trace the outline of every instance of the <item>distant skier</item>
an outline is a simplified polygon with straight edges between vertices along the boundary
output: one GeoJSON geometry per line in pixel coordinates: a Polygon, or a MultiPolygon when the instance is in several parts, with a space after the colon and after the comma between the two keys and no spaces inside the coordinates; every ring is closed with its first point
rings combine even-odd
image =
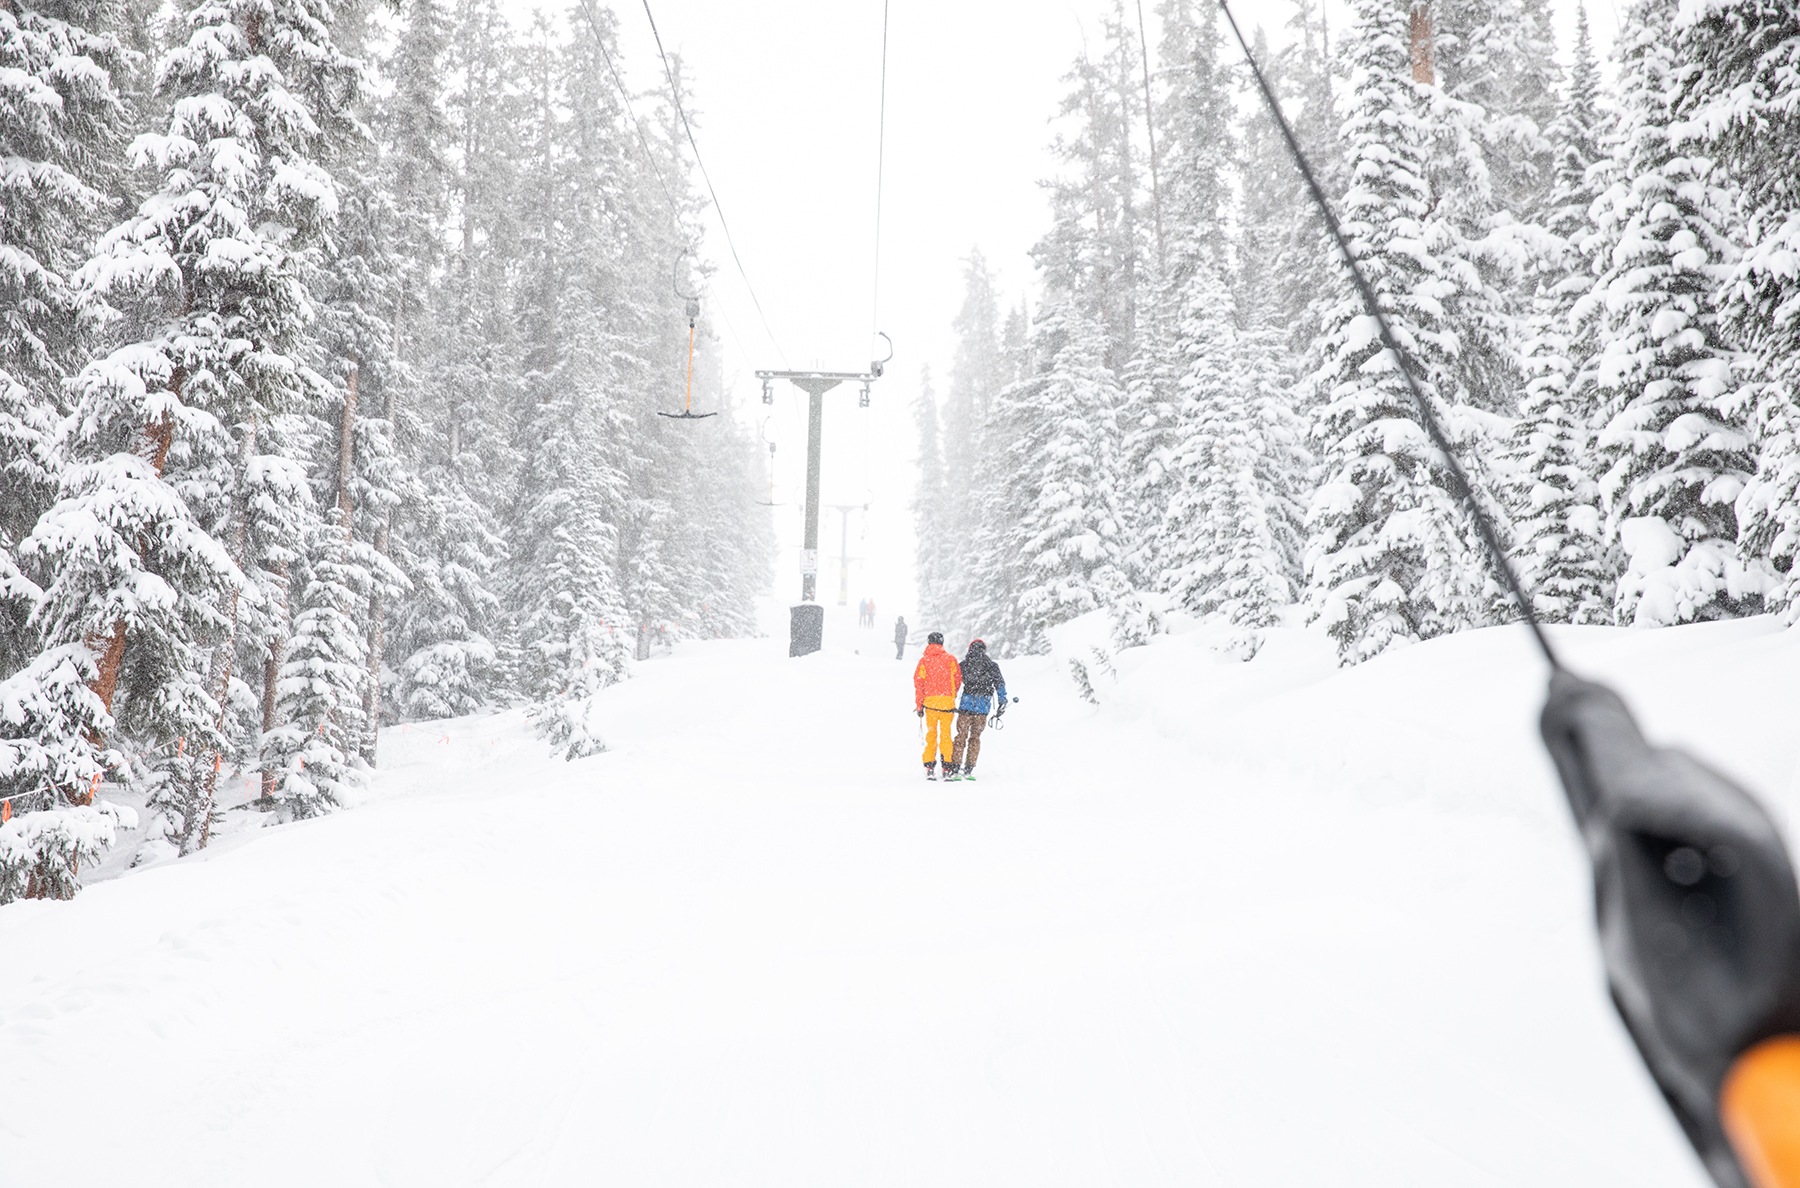
{"type": "Polygon", "coordinates": [[[948,780],[972,779],[980,750],[981,736],[989,721],[990,708],[995,722],[1003,715],[1007,702],[1006,686],[1000,667],[987,653],[984,641],[976,638],[970,643],[960,669],[963,685],[956,718],[954,744],[947,772],[948,780]]]}
{"type": "Polygon", "coordinates": [[[894,633],[894,640],[896,647],[896,659],[903,658],[904,648],[909,635],[909,629],[903,617],[897,617],[894,633]]]}
{"type": "Polygon", "coordinates": [[[914,674],[916,714],[925,720],[925,744],[923,759],[927,779],[937,779],[937,766],[941,760],[947,778],[951,770],[950,759],[954,747],[951,735],[955,716],[956,698],[962,679],[956,658],[944,649],[942,632],[932,632],[914,674]]]}
{"type": "Polygon", "coordinates": [[[877,610],[875,601],[872,599],[867,600],[866,621],[864,625],[872,630],[876,621],[877,610]]]}

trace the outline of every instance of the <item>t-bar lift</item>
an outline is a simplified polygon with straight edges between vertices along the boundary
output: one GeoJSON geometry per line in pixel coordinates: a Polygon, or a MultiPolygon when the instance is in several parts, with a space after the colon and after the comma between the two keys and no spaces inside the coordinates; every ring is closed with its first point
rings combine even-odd
{"type": "Polygon", "coordinates": [[[809,394],[809,411],[801,602],[791,607],[790,630],[790,657],[814,653],[822,647],[824,608],[817,600],[823,395],[846,382],[860,384],[859,407],[869,407],[871,384],[883,375],[885,365],[893,356],[892,342],[884,332],[878,334],[888,345],[888,357],[872,362],[866,373],[789,370],[759,370],[754,373],[762,381],[763,403],[773,404],[773,381],[785,379],[809,394]]]}

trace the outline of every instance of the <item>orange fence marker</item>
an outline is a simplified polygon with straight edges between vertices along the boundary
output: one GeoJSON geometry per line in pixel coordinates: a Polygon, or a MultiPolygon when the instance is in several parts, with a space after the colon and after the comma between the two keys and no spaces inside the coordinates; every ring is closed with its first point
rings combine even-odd
{"type": "Polygon", "coordinates": [[[0,803],[0,824],[3,824],[9,820],[11,815],[11,800],[7,799],[0,803]]]}

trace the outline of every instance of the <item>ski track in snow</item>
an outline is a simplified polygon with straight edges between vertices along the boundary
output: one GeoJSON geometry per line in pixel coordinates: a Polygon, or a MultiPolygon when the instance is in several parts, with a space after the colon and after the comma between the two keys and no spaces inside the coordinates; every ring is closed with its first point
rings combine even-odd
{"type": "MultiPolygon", "coordinates": [[[[0,913],[0,1185],[1150,1185],[1702,1185],[1704,1181],[1604,999],[1582,858],[1532,733],[1542,675],[1518,628],[1468,633],[1337,673],[1306,632],[1279,632],[1253,665],[1215,662],[1199,629],[1120,656],[1097,710],[1076,699],[1064,655],[1084,656],[1104,626],[1081,620],[1058,633],[1059,656],[1006,663],[1018,706],[986,740],[977,783],[924,783],[909,672],[872,633],[833,624],[831,638],[860,646],[790,662],[780,639],[684,645],[602,696],[596,712],[615,750],[571,765],[547,757],[518,712],[384,732],[381,771],[366,804],[92,885],[71,903],[18,903],[0,913]]],[[[1797,634],[1756,620],[1648,633],[1592,629],[1560,633],[1575,666],[1619,681],[1655,737],[1689,743],[1750,782],[1785,820],[1793,820],[1797,634]]]]}

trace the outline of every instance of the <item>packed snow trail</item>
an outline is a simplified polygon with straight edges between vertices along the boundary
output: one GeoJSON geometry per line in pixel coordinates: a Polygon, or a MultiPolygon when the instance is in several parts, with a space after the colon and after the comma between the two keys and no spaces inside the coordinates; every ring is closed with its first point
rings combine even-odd
{"type": "MultiPolygon", "coordinates": [[[[1607,1007],[1589,925],[1586,873],[1529,735],[1541,673],[1517,633],[1480,631],[1335,674],[1301,632],[1281,637],[1252,665],[1216,665],[1190,634],[1123,657],[1097,711],[1076,699],[1063,658],[1007,662],[1008,685],[1025,699],[985,741],[978,783],[924,782],[909,677],[880,636],[833,625],[832,639],[861,646],[788,661],[781,639],[684,645],[604,695],[596,712],[615,749],[572,765],[549,759],[516,713],[389,730],[369,803],[316,821],[234,836],[207,854],[93,884],[74,901],[0,908],[0,1185],[929,1185],[1662,1185],[1698,1188],[1704,1181],[1607,1007]]],[[[1637,678],[1653,732],[1694,706],[1749,780],[1791,813],[1792,744],[1796,635],[1764,622],[1672,631],[1569,633],[1571,662],[1637,678]]]]}

